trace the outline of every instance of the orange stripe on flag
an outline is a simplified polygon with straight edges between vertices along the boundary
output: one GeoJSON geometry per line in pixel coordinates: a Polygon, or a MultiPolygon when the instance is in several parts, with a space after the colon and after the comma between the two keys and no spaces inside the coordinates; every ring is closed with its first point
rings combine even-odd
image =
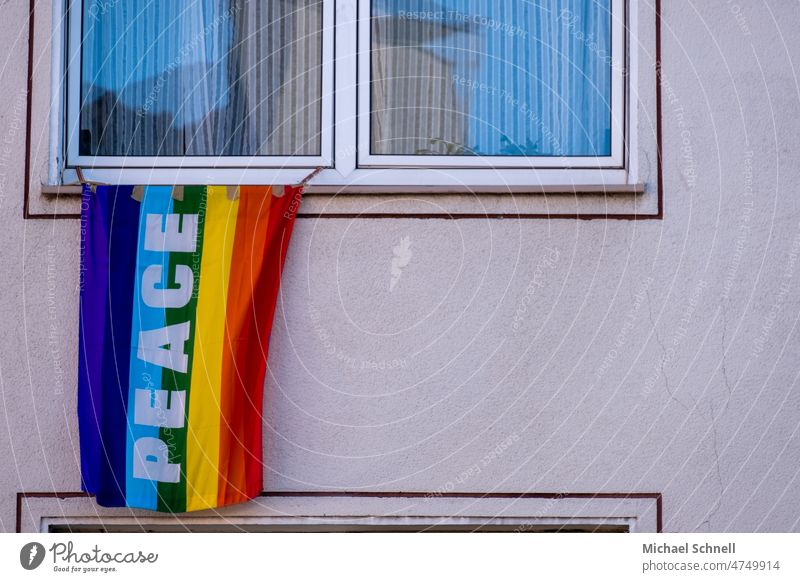
{"type": "Polygon", "coordinates": [[[220,506],[237,503],[258,495],[261,489],[262,473],[247,475],[244,468],[253,456],[261,464],[261,421],[252,423],[253,411],[259,413],[262,403],[267,337],[259,336],[259,323],[263,324],[263,318],[258,316],[258,307],[265,304],[258,295],[264,285],[263,265],[267,252],[271,188],[242,186],[240,190],[239,208],[232,257],[226,316],[226,338],[222,365],[221,416],[219,474],[220,478],[218,496],[220,506]]]}

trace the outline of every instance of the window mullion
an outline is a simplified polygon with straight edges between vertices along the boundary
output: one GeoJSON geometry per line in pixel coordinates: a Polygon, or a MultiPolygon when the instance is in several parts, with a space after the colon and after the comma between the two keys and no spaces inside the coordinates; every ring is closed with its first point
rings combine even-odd
{"type": "Polygon", "coordinates": [[[358,83],[357,62],[358,4],[356,0],[328,0],[336,2],[335,21],[335,93],[334,98],[335,124],[334,128],[335,168],[341,176],[346,177],[356,169],[357,161],[357,91],[358,83]]]}

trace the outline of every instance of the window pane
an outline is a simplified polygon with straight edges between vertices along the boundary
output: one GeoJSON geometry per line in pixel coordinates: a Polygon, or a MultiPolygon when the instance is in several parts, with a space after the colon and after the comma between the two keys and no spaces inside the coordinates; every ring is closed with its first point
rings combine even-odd
{"type": "Polygon", "coordinates": [[[372,154],[407,155],[552,156],[607,156],[611,154],[611,0],[372,0],[372,154]]]}
{"type": "Polygon", "coordinates": [[[202,156],[321,155],[322,0],[273,0],[256,2],[243,0],[136,1],[132,0],[84,0],[79,151],[81,155],[202,156]]]}

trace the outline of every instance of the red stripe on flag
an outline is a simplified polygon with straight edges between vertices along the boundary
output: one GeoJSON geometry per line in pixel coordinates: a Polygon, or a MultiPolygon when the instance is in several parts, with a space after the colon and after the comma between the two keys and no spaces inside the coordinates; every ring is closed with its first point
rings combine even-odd
{"type": "Polygon", "coordinates": [[[222,505],[237,503],[258,495],[261,489],[261,474],[257,479],[247,480],[245,467],[250,457],[261,457],[261,426],[260,417],[254,424],[252,410],[259,411],[262,403],[266,350],[262,350],[258,324],[264,319],[258,312],[266,304],[257,296],[263,286],[264,261],[267,253],[269,219],[270,189],[263,187],[241,187],[237,223],[231,262],[226,316],[225,347],[222,361],[219,478],[218,503],[222,505]],[[258,447],[251,449],[253,441],[258,441],[258,447]]]}
{"type": "Polygon", "coordinates": [[[258,496],[262,489],[263,471],[262,446],[262,402],[269,340],[284,261],[302,191],[301,187],[287,187],[280,198],[273,196],[270,187],[241,187],[238,217],[233,249],[226,315],[225,350],[222,363],[221,416],[218,502],[220,506],[236,503],[258,496]]]}
{"type": "MultiPolygon", "coordinates": [[[[282,271],[294,222],[294,218],[302,193],[302,187],[292,187],[286,186],[281,198],[270,196],[269,222],[263,267],[254,293],[256,326],[259,334],[258,341],[251,344],[252,351],[248,357],[248,365],[256,367],[260,379],[259,386],[262,387],[268,355],[268,347],[280,285],[282,271]]],[[[260,392],[257,399],[246,403],[243,411],[245,426],[245,477],[248,492],[257,495],[262,489],[263,466],[262,449],[263,444],[261,428],[263,424],[262,403],[262,393],[260,392]],[[258,432],[249,428],[258,426],[258,432]]]]}

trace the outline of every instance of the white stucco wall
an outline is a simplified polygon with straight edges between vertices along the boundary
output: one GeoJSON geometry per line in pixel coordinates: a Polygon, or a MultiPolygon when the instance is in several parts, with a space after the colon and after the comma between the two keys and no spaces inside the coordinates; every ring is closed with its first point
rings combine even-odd
{"type": "MultiPolygon", "coordinates": [[[[460,491],[479,492],[662,492],[666,531],[800,531],[800,413],[798,316],[800,280],[800,91],[794,62],[800,57],[800,5],[792,0],[757,0],[752,2],[663,0],[664,220],[298,220],[289,255],[274,332],[265,406],[265,487],[274,490],[460,491]],[[408,236],[413,257],[390,293],[392,248],[408,236]],[[502,453],[484,459],[500,444],[502,453]]],[[[16,493],[20,491],[78,491],[79,485],[75,408],[77,331],[78,221],[22,220],[28,2],[11,0],[0,5],[0,214],[3,232],[0,260],[0,423],[0,530],[14,529],[16,493]]]]}

